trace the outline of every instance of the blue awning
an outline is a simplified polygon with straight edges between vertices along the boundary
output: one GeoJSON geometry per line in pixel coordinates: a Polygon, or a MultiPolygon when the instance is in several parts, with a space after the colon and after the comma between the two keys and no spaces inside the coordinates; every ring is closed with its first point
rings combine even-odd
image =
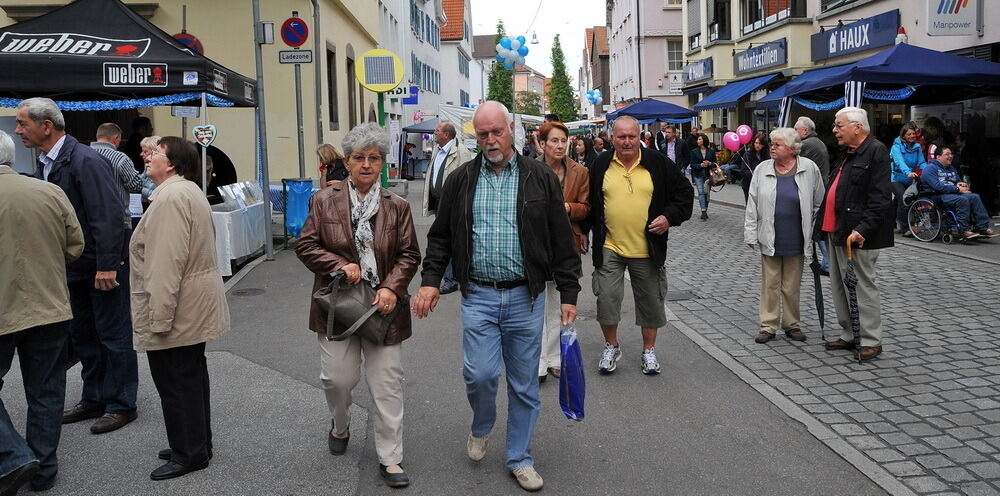
{"type": "Polygon", "coordinates": [[[694,106],[694,110],[701,111],[735,106],[740,98],[762,86],[779,74],[775,73],[755,78],[741,81],[731,82],[720,88],[703,100],[694,106]]]}
{"type": "Polygon", "coordinates": [[[848,64],[812,70],[804,73],[796,77],[791,81],[773,91],[755,102],[757,108],[765,108],[780,105],[782,98],[788,96],[787,91],[792,82],[797,82],[822,79],[828,77],[832,74],[839,73],[852,65],[848,64]]]}
{"type": "Polygon", "coordinates": [[[701,85],[682,89],[682,94],[686,95],[703,93],[704,92],[710,91],[714,88],[706,84],[701,85]]]}
{"type": "Polygon", "coordinates": [[[781,100],[786,96],[785,91],[787,87],[787,83],[781,86],[770,93],[759,99],[755,102],[756,108],[767,108],[781,105],[781,100]]]}

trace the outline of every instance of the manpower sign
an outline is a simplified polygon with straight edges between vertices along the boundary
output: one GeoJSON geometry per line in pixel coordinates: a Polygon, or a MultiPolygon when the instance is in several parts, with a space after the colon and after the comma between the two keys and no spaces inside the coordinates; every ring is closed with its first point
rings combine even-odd
{"type": "Polygon", "coordinates": [[[983,0],[927,0],[927,34],[933,36],[954,36],[975,35],[979,34],[980,26],[982,20],[981,9],[983,0]]]}

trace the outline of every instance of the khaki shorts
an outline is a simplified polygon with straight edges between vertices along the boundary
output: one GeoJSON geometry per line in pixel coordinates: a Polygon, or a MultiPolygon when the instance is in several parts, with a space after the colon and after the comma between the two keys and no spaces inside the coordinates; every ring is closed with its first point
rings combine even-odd
{"type": "Polygon", "coordinates": [[[592,278],[592,287],[597,300],[597,321],[603,325],[615,325],[621,321],[621,307],[624,295],[624,273],[628,269],[635,305],[636,325],[645,328],[659,328],[666,325],[666,317],[664,307],[664,300],[667,288],[665,269],[661,266],[656,268],[651,258],[626,258],[607,248],[601,248],[603,252],[603,265],[595,271],[592,278]]]}

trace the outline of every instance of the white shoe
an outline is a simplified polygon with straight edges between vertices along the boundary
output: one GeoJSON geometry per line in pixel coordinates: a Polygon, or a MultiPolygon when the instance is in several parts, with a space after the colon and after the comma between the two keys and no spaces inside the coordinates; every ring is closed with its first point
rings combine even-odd
{"type": "Polygon", "coordinates": [[[522,466],[511,471],[511,475],[516,479],[521,488],[527,491],[537,491],[543,488],[543,480],[539,474],[535,470],[532,466],[522,466]]]}
{"type": "Polygon", "coordinates": [[[474,461],[479,461],[483,459],[486,453],[489,438],[489,434],[482,437],[476,437],[470,433],[467,443],[467,453],[470,459],[474,461]]]}

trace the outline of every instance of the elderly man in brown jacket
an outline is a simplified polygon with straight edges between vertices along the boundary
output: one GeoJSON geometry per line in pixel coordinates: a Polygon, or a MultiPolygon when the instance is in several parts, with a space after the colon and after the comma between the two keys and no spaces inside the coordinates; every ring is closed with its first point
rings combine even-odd
{"type": "Polygon", "coordinates": [[[15,351],[19,356],[28,408],[28,422],[24,438],[17,432],[0,400],[0,494],[12,494],[29,481],[33,490],[40,491],[53,487],[57,470],[56,451],[60,436],[65,393],[65,346],[68,334],[68,322],[72,317],[66,280],[66,264],[78,258],[84,249],[84,237],[74,210],[64,192],[56,185],[20,175],[11,169],[14,156],[14,144],[10,136],[0,130],[0,231],[5,239],[0,262],[0,301],[3,309],[0,313],[0,383],[10,368],[15,351]]]}

